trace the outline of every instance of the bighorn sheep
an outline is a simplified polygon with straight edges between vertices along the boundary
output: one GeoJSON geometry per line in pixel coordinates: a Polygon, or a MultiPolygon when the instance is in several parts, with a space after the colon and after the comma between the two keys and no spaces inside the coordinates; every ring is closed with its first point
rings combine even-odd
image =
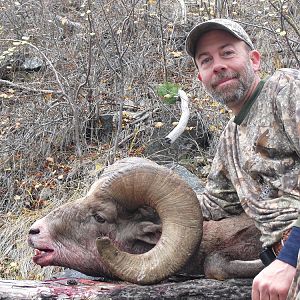
{"type": "Polygon", "coordinates": [[[140,158],[129,158],[121,160],[107,168],[91,188],[85,197],[59,207],[32,225],[28,239],[29,245],[35,249],[34,262],[42,266],[53,265],[68,267],[92,276],[114,276],[124,280],[141,284],[149,284],[158,282],[179,271],[191,273],[204,273],[207,277],[221,279],[237,277],[254,277],[262,268],[262,264],[257,260],[260,249],[259,233],[250,219],[245,214],[218,221],[203,222],[200,206],[195,193],[181,178],[172,171],[149,160],[140,158]]]}

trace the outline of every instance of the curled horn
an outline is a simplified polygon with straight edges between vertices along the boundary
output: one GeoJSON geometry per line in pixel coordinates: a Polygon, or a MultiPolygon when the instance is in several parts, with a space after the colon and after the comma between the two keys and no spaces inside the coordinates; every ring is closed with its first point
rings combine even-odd
{"type": "Polygon", "coordinates": [[[202,238],[202,224],[203,220],[201,210],[196,195],[189,185],[182,180],[179,176],[172,171],[164,167],[158,165],[148,160],[139,158],[129,158],[124,165],[116,164],[115,171],[107,175],[107,179],[101,188],[101,194],[104,193],[106,197],[114,200],[128,208],[134,209],[143,205],[147,205],[155,209],[160,217],[162,224],[162,233],[160,239],[153,249],[143,254],[132,254],[119,250],[108,237],[98,238],[96,242],[99,253],[103,262],[110,270],[115,275],[123,280],[140,284],[150,284],[158,282],[168,277],[176,272],[182,267],[197,248],[202,238]]]}

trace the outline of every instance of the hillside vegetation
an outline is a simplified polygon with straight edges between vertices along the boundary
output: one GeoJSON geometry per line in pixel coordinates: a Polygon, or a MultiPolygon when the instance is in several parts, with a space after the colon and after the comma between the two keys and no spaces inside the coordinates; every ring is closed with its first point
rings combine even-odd
{"type": "Polygon", "coordinates": [[[50,268],[40,271],[30,260],[31,252],[26,243],[28,229],[34,220],[59,204],[82,195],[104,166],[120,158],[130,156],[144,156],[162,163],[175,161],[185,165],[197,175],[205,177],[219,136],[230,115],[229,111],[212,100],[205,94],[196,78],[196,72],[192,61],[184,51],[185,37],[195,23],[215,17],[233,18],[243,25],[262,54],[263,63],[261,73],[265,76],[282,67],[300,68],[300,0],[203,1],[105,0],[38,0],[21,1],[0,0],[0,216],[0,278],[41,278],[49,275],[56,269],[50,268]],[[191,102],[191,121],[185,139],[170,146],[163,144],[163,138],[180,116],[180,103],[168,104],[158,93],[158,87],[167,82],[176,84],[188,94],[191,102]]]}

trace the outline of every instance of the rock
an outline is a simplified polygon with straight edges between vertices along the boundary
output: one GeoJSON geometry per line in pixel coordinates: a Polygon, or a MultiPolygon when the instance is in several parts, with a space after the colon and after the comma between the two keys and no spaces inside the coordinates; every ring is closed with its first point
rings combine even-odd
{"type": "Polygon", "coordinates": [[[210,135],[208,131],[201,123],[196,116],[191,116],[187,126],[190,130],[185,130],[175,141],[175,142],[171,144],[167,143],[165,139],[168,134],[174,129],[172,122],[177,120],[173,119],[166,123],[164,116],[160,118],[158,116],[158,121],[164,125],[157,128],[153,128],[153,131],[150,142],[145,144],[145,156],[157,162],[164,162],[179,161],[183,159],[190,158],[199,155],[199,149],[206,149],[209,145],[209,137],[210,135]]]}
{"type": "Polygon", "coordinates": [[[185,181],[187,182],[196,193],[196,194],[200,194],[204,191],[205,183],[200,180],[199,178],[184,167],[181,165],[177,164],[173,163],[175,164],[168,164],[165,166],[173,170],[185,181]]]}
{"type": "Polygon", "coordinates": [[[72,269],[66,268],[64,270],[60,272],[53,275],[51,279],[52,280],[58,279],[61,278],[72,278],[83,279],[101,281],[106,282],[110,280],[103,277],[95,277],[86,275],[78,271],[72,269]]]}
{"type": "Polygon", "coordinates": [[[53,191],[49,188],[46,187],[42,189],[39,196],[40,196],[41,199],[45,200],[49,200],[53,195],[53,191]]]}
{"type": "Polygon", "coordinates": [[[45,64],[43,60],[37,57],[28,57],[30,58],[25,58],[25,59],[20,68],[22,70],[30,72],[35,71],[39,71],[43,66],[44,68],[45,64]]]}

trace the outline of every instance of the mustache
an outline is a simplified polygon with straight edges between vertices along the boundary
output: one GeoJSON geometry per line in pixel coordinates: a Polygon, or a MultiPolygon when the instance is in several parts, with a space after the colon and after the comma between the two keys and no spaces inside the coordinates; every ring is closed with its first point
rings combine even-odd
{"type": "Polygon", "coordinates": [[[216,74],[211,83],[211,86],[214,88],[221,82],[225,80],[236,79],[238,79],[240,76],[240,74],[236,72],[232,72],[224,71],[225,72],[221,72],[217,74],[216,74]]]}

